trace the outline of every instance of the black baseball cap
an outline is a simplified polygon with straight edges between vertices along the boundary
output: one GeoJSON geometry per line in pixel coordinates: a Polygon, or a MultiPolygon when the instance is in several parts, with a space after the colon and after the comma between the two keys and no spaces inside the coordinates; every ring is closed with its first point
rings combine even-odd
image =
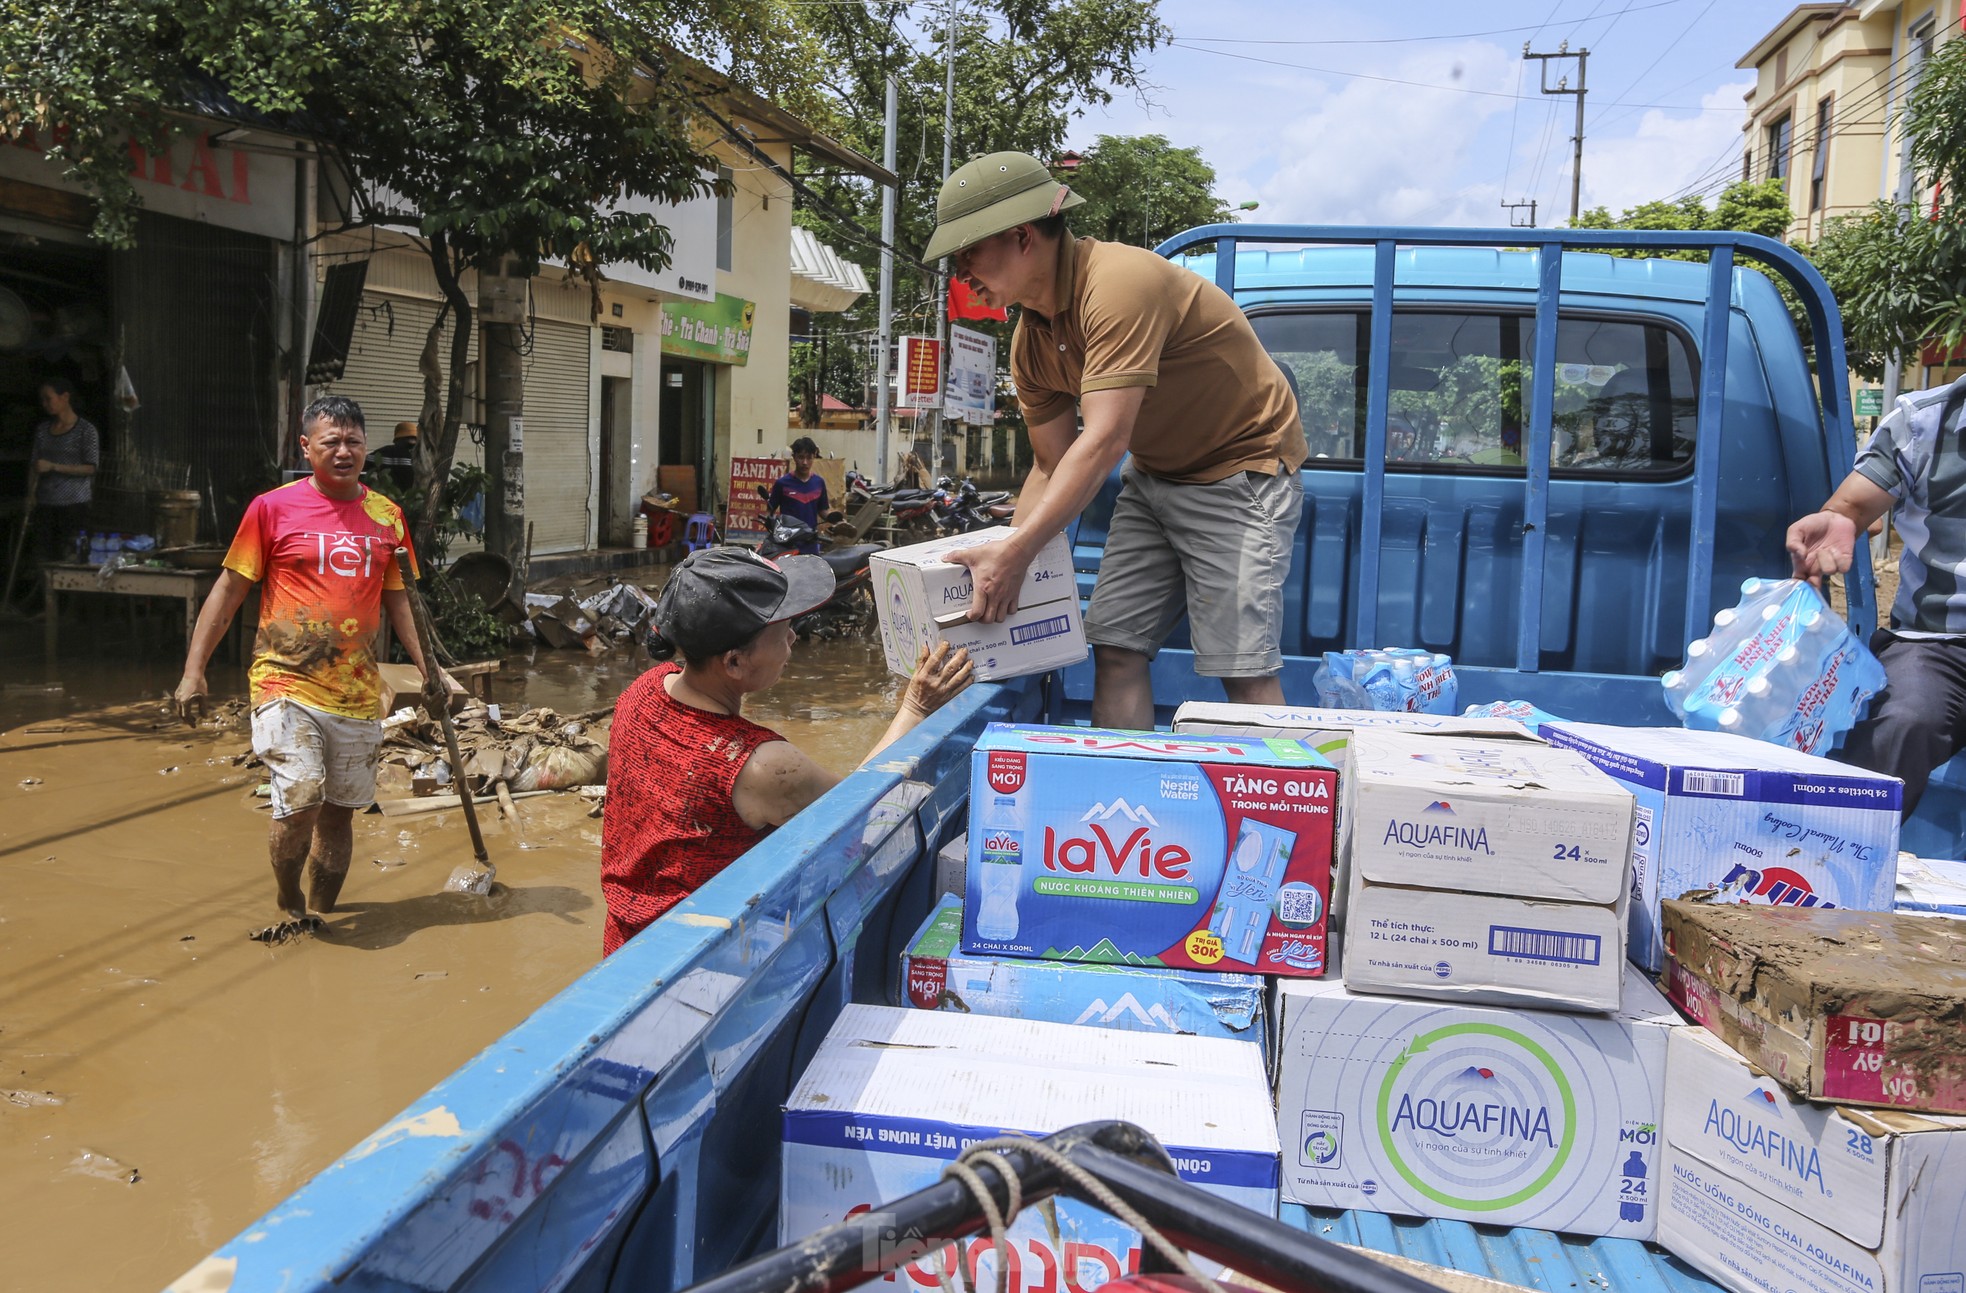
{"type": "Polygon", "coordinates": [[[674,570],[663,589],[653,617],[650,650],[661,658],[657,639],[665,640],[687,657],[702,658],[742,647],[770,623],[782,621],[817,607],[831,597],[837,584],[831,568],[817,555],[796,555],[767,559],[745,548],[721,547],[694,551],[674,570]]]}

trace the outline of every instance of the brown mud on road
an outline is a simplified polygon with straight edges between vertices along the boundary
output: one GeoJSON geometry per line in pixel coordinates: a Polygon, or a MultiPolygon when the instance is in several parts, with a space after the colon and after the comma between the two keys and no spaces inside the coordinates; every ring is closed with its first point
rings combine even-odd
{"type": "MultiPolygon", "coordinates": [[[[167,1284],[589,968],[600,955],[599,823],[572,793],[521,800],[524,842],[495,812],[479,808],[500,886],[489,899],[441,891],[451,868],[472,858],[459,812],[401,818],[357,814],[353,862],[340,907],[318,934],[268,946],[246,935],[278,918],[265,843],[268,815],[232,756],[248,744],[244,733],[192,732],[162,720],[157,697],[176,680],[174,664],[91,661],[48,675],[16,658],[1,670],[0,802],[0,1286],[25,1289],[155,1289],[167,1284]]],[[[800,645],[781,685],[746,708],[837,771],[847,771],[884,728],[896,696],[875,645],[856,642],[800,645]]],[[[494,696],[505,709],[545,704],[569,714],[608,705],[648,662],[625,648],[606,658],[548,652],[501,675],[494,696]]],[[[212,671],[219,693],[243,690],[242,668],[212,671]]]]}

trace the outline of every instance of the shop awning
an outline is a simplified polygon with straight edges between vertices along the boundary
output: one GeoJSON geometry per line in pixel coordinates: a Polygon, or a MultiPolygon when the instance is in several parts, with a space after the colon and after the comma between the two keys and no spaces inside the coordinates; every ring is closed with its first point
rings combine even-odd
{"type": "Polygon", "coordinates": [[[838,313],[849,309],[869,289],[866,275],[858,265],[843,260],[832,248],[821,242],[808,230],[795,226],[791,229],[791,305],[815,313],[838,313]]]}

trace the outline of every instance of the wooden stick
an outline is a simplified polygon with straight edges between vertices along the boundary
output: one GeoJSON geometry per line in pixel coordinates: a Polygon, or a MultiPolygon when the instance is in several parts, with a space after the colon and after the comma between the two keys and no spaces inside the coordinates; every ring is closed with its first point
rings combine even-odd
{"type": "Polygon", "coordinates": [[[477,861],[486,863],[488,856],[477,818],[454,728],[449,715],[449,694],[442,684],[435,664],[436,634],[426,606],[421,597],[411,568],[408,550],[398,546],[394,554],[408,598],[415,626],[426,662],[425,689],[426,706],[435,710],[440,723],[453,776],[477,861]]]}

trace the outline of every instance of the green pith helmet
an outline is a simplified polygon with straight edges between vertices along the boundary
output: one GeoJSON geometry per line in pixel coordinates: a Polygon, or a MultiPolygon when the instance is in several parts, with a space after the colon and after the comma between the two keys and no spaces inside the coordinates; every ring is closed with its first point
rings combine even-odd
{"type": "Polygon", "coordinates": [[[1083,203],[1084,199],[1056,180],[1040,160],[1022,152],[1004,151],[977,158],[956,169],[942,184],[937,203],[937,225],[923,253],[923,259],[932,261],[954,253],[1021,224],[1042,219],[1083,203]]]}

